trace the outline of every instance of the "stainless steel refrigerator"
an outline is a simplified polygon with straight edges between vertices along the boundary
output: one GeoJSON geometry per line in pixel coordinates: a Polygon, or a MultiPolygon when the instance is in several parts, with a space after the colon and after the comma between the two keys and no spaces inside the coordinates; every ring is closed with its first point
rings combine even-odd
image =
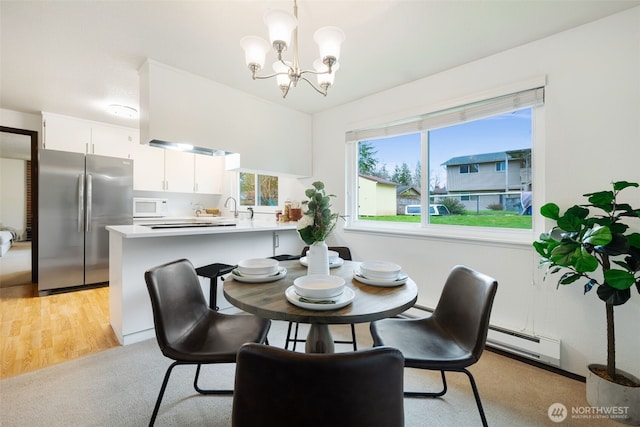
{"type": "Polygon", "coordinates": [[[39,208],[38,289],[40,294],[80,287],[107,283],[109,279],[109,236],[105,226],[110,225],[133,224],[133,160],[127,159],[42,149],[39,153],[39,208]]]}

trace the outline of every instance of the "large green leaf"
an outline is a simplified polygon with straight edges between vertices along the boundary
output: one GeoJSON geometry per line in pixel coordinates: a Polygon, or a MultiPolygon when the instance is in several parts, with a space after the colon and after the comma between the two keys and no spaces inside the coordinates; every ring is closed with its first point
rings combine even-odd
{"type": "Polygon", "coordinates": [[[575,251],[573,257],[571,258],[571,262],[575,269],[580,273],[593,272],[598,268],[598,262],[596,258],[587,251],[584,247],[580,247],[580,249],[575,251]]]}
{"type": "Polygon", "coordinates": [[[630,289],[620,290],[611,287],[606,284],[598,286],[597,293],[599,298],[607,303],[615,306],[623,304],[630,299],[630,289]]]}
{"type": "Polygon", "coordinates": [[[640,248],[640,233],[632,233],[626,236],[629,245],[636,248],[640,248]]]}
{"type": "Polygon", "coordinates": [[[586,231],[583,237],[583,242],[595,246],[605,245],[612,241],[612,233],[608,227],[600,226],[596,226],[586,231]]]}
{"type": "Polygon", "coordinates": [[[565,285],[573,283],[581,278],[582,276],[578,274],[571,272],[567,273],[566,273],[559,279],[559,284],[565,285]]]}
{"type": "Polygon", "coordinates": [[[618,181],[613,183],[614,192],[615,191],[620,191],[628,187],[639,187],[639,184],[634,182],[620,181],[618,181]]]}
{"type": "Polygon", "coordinates": [[[556,220],[559,228],[568,232],[579,231],[581,230],[583,221],[581,218],[575,215],[566,214],[556,220]]]}
{"type": "Polygon", "coordinates": [[[584,194],[584,196],[588,196],[588,199],[591,204],[606,211],[607,212],[611,212],[613,209],[613,203],[615,196],[613,191],[600,191],[600,192],[584,194]]]}
{"type": "Polygon", "coordinates": [[[619,290],[623,290],[628,289],[635,283],[634,275],[626,271],[615,269],[611,269],[604,272],[604,277],[605,283],[614,288],[619,290]]]}
{"type": "Polygon", "coordinates": [[[572,265],[572,258],[575,252],[580,249],[580,245],[576,243],[567,243],[554,247],[551,251],[550,258],[552,262],[562,266],[568,266],[572,265]]]}
{"type": "Polygon", "coordinates": [[[556,220],[559,218],[559,214],[560,210],[557,204],[553,203],[547,203],[540,208],[540,212],[544,217],[556,220]]]}

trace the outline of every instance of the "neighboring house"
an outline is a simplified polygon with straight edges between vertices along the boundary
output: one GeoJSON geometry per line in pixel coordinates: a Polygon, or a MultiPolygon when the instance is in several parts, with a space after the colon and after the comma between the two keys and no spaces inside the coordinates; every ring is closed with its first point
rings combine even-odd
{"type": "Polygon", "coordinates": [[[397,196],[397,206],[396,213],[399,215],[403,215],[405,211],[405,206],[409,205],[413,205],[420,204],[421,198],[421,193],[420,189],[413,186],[403,185],[397,187],[396,192],[397,196]]]}
{"type": "Polygon", "coordinates": [[[520,192],[531,190],[531,149],[526,149],[502,152],[488,153],[456,157],[441,164],[446,167],[448,192],[450,196],[459,195],[460,201],[469,209],[473,210],[477,209],[482,210],[493,204],[501,204],[504,209],[518,211],[521,205],[520,192]]]}
{"type": "Polygon", "coordinates": [[[362,216],[383,216],[396,215],[397,209],[396,183],[374,176],[359,174],[358,182],[359,188],[359,214],[362,216]]]}

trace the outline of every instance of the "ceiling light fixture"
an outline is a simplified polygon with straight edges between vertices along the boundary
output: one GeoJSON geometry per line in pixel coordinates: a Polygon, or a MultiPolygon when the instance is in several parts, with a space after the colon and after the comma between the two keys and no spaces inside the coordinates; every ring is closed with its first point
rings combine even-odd
{"type": "Polygon", "coordinates": [[[108,112],[114,115],[126,118],[138,118],[138,112],[135,108],[118,104],[112,104],[108,106],[108,112]]]}
{"type": "Polygon", "coordinates": [[[266,10],[264,20],[268,28],[271,46],[277,54],[277,61],[273,63],[274,74],[260,76],[256,74],[264,66],[266,54],[269,49],[269,42],[257,36],[247,36],[241,39],[240,43],[245,52],[245,60],[254,80],[275,77],[278,85],[282,91],[284,99],[292,85],[295,88],[300,80],[304,80],[308,83],[319,93],[326,96],[328,88],[333,84],[335,73],[339,67],[340,46],[345,38],[344,32],[339,28],[331,26],[319,28],[314,34],[314,40],[319,45],[320,57],[313,64],[314,70],[302,70],[299,65],[298,48],[298,34],[297,1],[294,0],[293,15],[287,12],[279,10],[266,10]],[[292,45],[292,57],[291,61],[284,60],[281,54],[292,45]],[[302,75],[307,74],[316,74],[318,86],[302,75]]]}

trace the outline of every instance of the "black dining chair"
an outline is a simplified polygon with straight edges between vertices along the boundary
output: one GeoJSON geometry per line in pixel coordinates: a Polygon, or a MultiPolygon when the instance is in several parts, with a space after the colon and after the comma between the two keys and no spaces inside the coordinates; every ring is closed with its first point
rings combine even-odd
{"type": "MultiPolygon", "coordinates": [[[[299,324],[296,322],[289,322],[287,332],[285,343],[285,349],[289,349],[289,343],[293,343],[292,351],[296,351],[296,345],[299,341],[301,343],[307,340],[298,338],[299,324]],[[293,337],[291,336],[294,323],[295,323],[295,327],[293,337]]],[[[349,247],[341,246],[332,246],[327,248],[329,250],[336,251],[343,260],[348,261],[352,261],[352,256],[349,247]]],[[[355,328],[355,324],[350,324],[352,340],[336,340],[335,343],[340,344],[351,344],[354,351],[357,351],[357,346],[355,328]]],[[[306,256],[310,246],[305,246],[302,251],[300,257],[306,256]]]]}
{"type": "Polygon", "coordinates": [[[202,364],[235,363],[238,349],[247,342],[264,343],[271,324],[270,320],[251,315],[224,315],[208,306],[195,270],[190,261],[182,259],[152,268],[145,272],[145,278],[151,301],[157,342],[163,355],[174,361],[167,370],[157,399],[149,425],[154,423],[173,368],[179,365],[197,365],[193,386],[197,392],[203,394],[232,394],[233,390],[203,390],[197,385],[202,364]]]}
{"type": "Polygon", "coordinates": [[[431,316],[415,319],[403,319],[397,318],[385,319],[371,323],[370,328],[375,346],[389,346],[397,348],[402,352],[405,359],[405,367],[440,371],[444,389],[439,392],[405,392],[405,396],[414,397],[439,397],[444,395],[447,390],[445,371],[462,372],[469,378],[478,409],[484,426],[487,422],[475,380],[467,368],[478,361],[485,347],[491,310],[498,284],[495,279],[467,267],[458,265],[453,268],[446,281],[438,303],[431,316]]]}
{"type": "Polygon", "coordinates": [[[403,388],[403,357],[397,349],[386,347],[370,348],[354,352],[326,354],[310,354],[294,352],[278,348],[255,344],[247,344],[240,349],[237,358],[232,415],[232,427],[400,427],[404,425],[403,388]]]}

